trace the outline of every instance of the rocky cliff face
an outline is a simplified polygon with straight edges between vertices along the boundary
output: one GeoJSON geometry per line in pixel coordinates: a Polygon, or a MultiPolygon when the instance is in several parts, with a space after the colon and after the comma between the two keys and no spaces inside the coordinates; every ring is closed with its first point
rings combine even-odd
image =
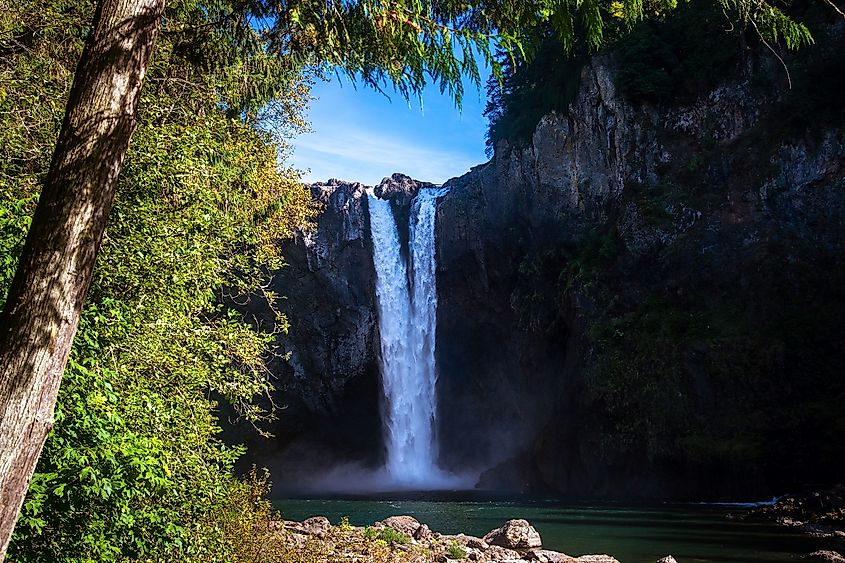
{"type": "MultiPolygon", "coordinates": [[[[615,86],[613,58],[596,57],[583,69],[580,92],[566,115],[550,114],[541,120],[528,146],[498,145],[494,160],[453,181],[438,210],[440,319],[438,345],[444,459],[451,467],[500,463],[481,477],[483,486],[523,490],[549,489],[574,496],[694,498],[762,495],[805,479],[830,478],[843,461],[843,448],[825,443],[843,438],[835,403],[845,397],[838,369],[845,355],[838,331],[845,326],[845,253],[845,136],[840,109],[804,108],[806,122],[796,127],[789,95],[759,78],[781,72],[769,59],[746,56],[732,78],[683,107],[657,107],[627,102],[615,86]]],[[[843,37],[837,33],[811,64],[825,69],[843,37]]]]}
{"type": "MultiPolygon", "coordinates": [[[[260,305],[260,299],[241,307],[265,329],[282,329],[275,314],[282,313],[290,328],[279,336],[279,355],[269,366],[277,380],[275,402],[280,408],[271,439],[253,438],[248,462],[256,462],[285,472],[285,479],[298,479],[288,471],[310,470],[330,458],[332,463],[348,460],[374,465],[379,463],[383,454],[381,440],[379,354],[379,340],[375,298],[375,279],[366,192],[369,186],[334,179],[310,186],[318,212],[314,228],[297,231],[294,240],[282,247],[287,266],[271,274],[269,290],[278,296],[274,311],[260,305]]],[[[392,201],[396,214],[406,222],[410,200],[424,184],[395,173],[374,188],[376,195],[392,201]]]]}
{"type": "MultiPolygon", "coordinates": [[[[845,117],[835,77],[845,75],[839,59],[844,35],[832,31],[820,47],[793,68],[794,92],[784,93],[782,69],[771,59],[747,53],[725,81],[687,103],[658,106],[632,102],[619,92],[613,56],[596,57],[583,69],[580,91],[567,112],[546,115],[526,145],[499,143],[493,160],[448,183],[451,190],[438,204],[438,433],[443,467],[483,471],[479,485],[502,490],[543,491],[588,498],[745,498],[769,495],[807,480],[835,479],[845,459],[845,383],[840,375],[845,353],[845,117]]],[[[272,467],[287,460],[279,475],[293,481],[292,466],[330,466],[345,458],[377,466],[383,457],[379,411],[378,334],[365,186],[332,180],[312,187],[315,200],[324,206],[314,231],[302,232],[284,249],[289,265],[274,276],[271,289],[287,297],[277,302],[292,324],[290,334],[279,341],[289,359],[275,364],[282,409],[275,440],[252,446],[253,460],[272,467]]],[[[424,184],[396,174],[374,189],[391,203],[405,235],[411,199],[424,184]]],[[[247,309],[264,323],[274,322],[270,311],[247,309]]]]}
{"type": "Polygon", "coordinates": [[[328,412],[336,408],[339,393],[351,380],[364,377],[374,369],[377,329],[374,308],[372,253],[369,235],[365,185],[331,180],[326,183],[312,185],[313,199],[322,207],[316,230],[298,232],[293,244],[286,249],[287,267],[274,276],[274,280],[287,296],[277,304],[291,324],[289,337],[285,338],[283,352],[289,355],[290,377],[286,392],[302,398],[303,404],[312,412],[328,412]]]}
{"type": "Polygon", "coordinates": [[[366,186],[358,183],[331,180],[311,186],[311,191],[318,213],[313,229],[297,231],[294,240],[283,247],[286,264],[280,271],[272,272],[266,289],[277,296],[272,310],[260,299],[253,299],[239,307],[265,330],[278,331],[278,354],[269,365],[276,382],[276,394],[271,398],[277,407],[278,420],[269,428],[273,438],[262,438],[247,430],[249,450],[247,464],[257,463],[271,468],[275,475],[288,477],[293,469],[285,463],[302,457],[306,451],[314,464],[327,455],[336,460],[355,455],[370,460],[377,460],[380,455],[378,442],[372,438],[380,431],[377,351],[378,343],[371,244],[368,225],[366,186]]]}

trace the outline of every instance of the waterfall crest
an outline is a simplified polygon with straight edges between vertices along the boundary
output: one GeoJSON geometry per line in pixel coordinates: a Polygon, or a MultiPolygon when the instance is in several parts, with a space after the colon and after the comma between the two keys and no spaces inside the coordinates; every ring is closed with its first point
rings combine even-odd
{"type": "Polygon", "coordinates": [[[381,368],[384,396],[384,424],[387,478],[396,485],[404,487],[430,487],[448,486],[450,479],[437,467],[436,420],[436,383],[437,375],[435,358],[437,297],[436,286],[435,225],[436,200],[448,191],[444,189],[421,189],[412,203],[410,222],[409,251],[410,265],[402,255],[398,228],[389,201],[381,199],[368,191],[368,200],[376,277],[376,289],[381,351],[381,368]]]}

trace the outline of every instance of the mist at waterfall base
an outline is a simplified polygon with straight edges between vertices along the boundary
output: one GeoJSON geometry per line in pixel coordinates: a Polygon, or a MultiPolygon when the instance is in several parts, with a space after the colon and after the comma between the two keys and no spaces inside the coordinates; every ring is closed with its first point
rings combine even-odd
{"type": "Polygon", "coordinates": [[[380,366],[382,389],[381,413],[385,451],[384,466],[376,468],[353,462],[333,463],[304,479],[298,479],[298,491],[315,493],[364,494],[396,492],[471,490],[479,477],[477,472],[457,474],[441,469],[438,465],[436,382],[437,370],[435,357],[437,306],[435,232],[436,200],[447,192],[441,188],[420,189],[411,205],[407,252],[403,253],[399,228],[389,201],[376,196],[371,188],[367,193],[375,272],[377,311],[380,340],[380,366]]]}

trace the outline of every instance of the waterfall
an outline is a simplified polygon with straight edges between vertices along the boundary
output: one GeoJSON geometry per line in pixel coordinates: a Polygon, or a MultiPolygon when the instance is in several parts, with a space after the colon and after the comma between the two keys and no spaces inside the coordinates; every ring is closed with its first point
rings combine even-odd
{"type": "Polygon", "coordinates": [[[447,480],[436,464],[437,449],[435,432],[436,410],[436,369],[435,356],[437,295],[436,291],[435,224],[436,200],[447,191],[440,189],[422,189],[412,203],[410,222],[409,249],[410,266],[401,251],[399,231],[389,202],[368,191],[368,199],[376,278],[376,289],[381,351],[381,368],[384,397],[384,436],[386,447],[386,470],[388,479],[399,486],[434,486],[447,480]]]}

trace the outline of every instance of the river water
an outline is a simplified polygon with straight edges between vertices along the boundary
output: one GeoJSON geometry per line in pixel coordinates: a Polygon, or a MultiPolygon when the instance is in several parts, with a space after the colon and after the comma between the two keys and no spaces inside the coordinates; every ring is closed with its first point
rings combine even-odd
{"type": "Polygon", "coordinates": [[[452,534],[460,532],[480,536],[511,518],[524,518],[533,524],[542,537],[544,547],[576,556],[591,553],[607,553],[626,563],[652,563],[670,553],[680,562],[707,562],[722,563],[799,561],[801,556],[820,548],[814,540],[768,523],[739,521],[726,518],[728,513],[736,510],[729,507],[706,505],[665,505],[646,507],[618,505],[571,505],[549,500],[423,500],[406,498],[393,500],[347,499],[291,499],[278,501],[277,506],[285,519],[299,520],[322,514],[336,524],[346,515],[352,525],[364,526],[392,515],[412,515],[435,531],[452,534]]]}

